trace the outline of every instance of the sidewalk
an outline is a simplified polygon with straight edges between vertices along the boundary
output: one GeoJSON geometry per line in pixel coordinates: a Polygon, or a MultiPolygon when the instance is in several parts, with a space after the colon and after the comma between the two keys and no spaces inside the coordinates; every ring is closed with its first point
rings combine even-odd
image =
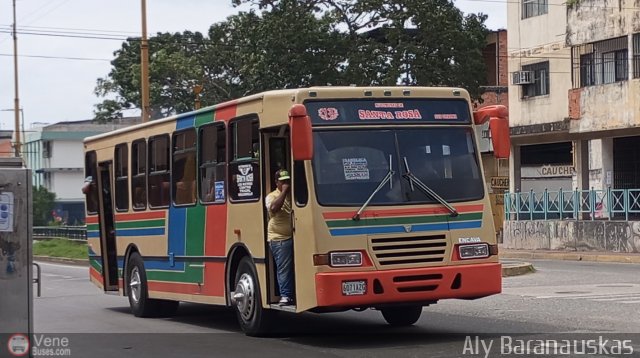
{"type": "Polygon", "coordinates": [[[533,259],[556,260],[585,261],[596,262],[625,263],[640,264],[640,254],[632,253],[621,253],[594,251],[565,251],[543,250],[529,250],[509,249],[503,248],[500,244],[499,251],[499,257],[502,259],[512,259],[529,260],[533,259]]]}

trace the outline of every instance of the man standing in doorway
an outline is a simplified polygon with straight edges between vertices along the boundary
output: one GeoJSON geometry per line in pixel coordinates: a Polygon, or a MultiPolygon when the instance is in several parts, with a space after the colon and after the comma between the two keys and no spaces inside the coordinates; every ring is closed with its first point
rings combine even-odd
{"type": "Polygon", "coordinates": [[[268,240],[270,248],[276,264],[278,284],[281,298],[279,302],[280,305],[289,305],[293,304],[294,289],[293,256],[293,244],[292,235],[293,229],[291,213],[292,211],[290,189],[290,176],[288,171],[281,169],[275,172],[276,189],[267,195],[265,202],[269,214],[268,231],[268,240]]]}

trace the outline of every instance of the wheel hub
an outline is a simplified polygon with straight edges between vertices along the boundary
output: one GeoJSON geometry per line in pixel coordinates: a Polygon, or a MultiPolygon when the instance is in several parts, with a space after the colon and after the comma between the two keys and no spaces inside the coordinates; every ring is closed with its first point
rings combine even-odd
{"type": "Polygon", "coordinates": [[[139,302],[141,295],[141,282],[140,273],[138,267],[133,267],[133,268],[130,274],[129,283],[129,293],[134,302],[137,303],[139,302]]]}
{"type": "Polygon", "coordinates": [[[233,298],[237,306],[237,308],[243,320],[249,321],[253,315],[255,299],[254,294],[254,285],[253,280],[249,274],[243,273],[237,283],[235,291],[233,298]]]}

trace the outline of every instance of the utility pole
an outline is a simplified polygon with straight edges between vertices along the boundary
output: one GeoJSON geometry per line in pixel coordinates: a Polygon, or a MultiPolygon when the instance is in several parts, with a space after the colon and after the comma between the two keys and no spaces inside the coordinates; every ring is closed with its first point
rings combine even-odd
{"type": "Polygon", "coordinates": [[[20,125],[20,108],[18,78],[18,61],[17,46],[16,11],[16,0],[13,0],[13,34],[14,56],[14,121],[15,145],[14,149],[16,157],[21,157],[21,148],[20,125]]]}
{"type": "Polygon", "coordinates": [[[193,91],[195,95],[195,110],[197,110],[201,108],[200,93],[202,92],[203,88],[203,86],[198,84],[193,87],[193,91]]]}
{"type": "Polygon", "coordinates": [[[141,90],[142,122],[147,122],[149,118],[150,107],[149,102],[149,63],[148,44],[147,33],[146,10],[146,0],[141,0],[142,31],[141,48],[141,90]]]}

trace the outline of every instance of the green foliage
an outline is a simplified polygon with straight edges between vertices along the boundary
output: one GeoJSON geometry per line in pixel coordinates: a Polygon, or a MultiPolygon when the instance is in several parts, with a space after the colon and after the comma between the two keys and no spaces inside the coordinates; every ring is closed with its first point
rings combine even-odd
{"type": "Polygon", "coordinates": [[[88,256],[88,249],[86,243],[84,242],[73,241],[65,239],[52,239],[50,240],[45,240],[37,241],[33,246],[33,254],[43,256],[68,258],[81,259],[86,259],[88,256]]]}
{"type": "MultiPolygon", "coordinates": [[[[210,27],[207,38],[199,33],[188,32],[172,34],[160,33],[150,39],[150,69],[152,118],[193,110],[194,101],[193,86],[202,84],[201,103],[205,106],[267,90],[322,85],[408,85],[465,87],[475,99],[480,97],[480,86],[486,71],[482,54],[488,32],[484,24],[487,16],[480,14],[465,15],[449,0],[231,0],[234,5],[250,4],[251,8],[210,27]]],[[[122,116],[122,110],[140,107],[140,52],[139,39],[128,39],[116,53],[112,70],[106,78],[98,79],[95,93],[104,99],[96,108],[96,120],[107,121],[122,116]]]]}
{"type": "Polygon", "coordinates": [[[52,218],[51,213],[54,207],[56,197],[55,193],[49,192],[45,187],[39,186],[41,187],[34,187],[32,192],[33,196],[33,226],[46,226],[52,218]]]}

